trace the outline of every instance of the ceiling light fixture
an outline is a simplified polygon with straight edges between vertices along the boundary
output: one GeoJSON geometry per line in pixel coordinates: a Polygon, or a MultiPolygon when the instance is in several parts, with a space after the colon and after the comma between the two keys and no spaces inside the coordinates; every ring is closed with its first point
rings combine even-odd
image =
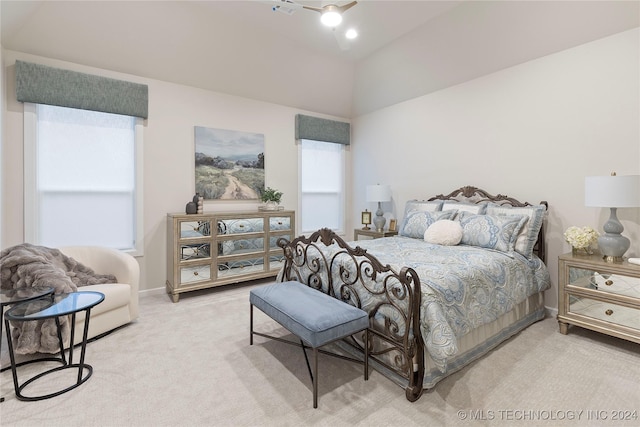
{"type": "Polygon", "coordinates": [[[357,31],[354,29],[350,29],[345,33],[345,37],[348,39],[355,39],[358,35],[357,31]]]}
{"type": "Polygon", "coordinates": [[[342,21],[342,17],[340,11],[338,7],[334,5],[326,6],[322,12],[321,19],[322,24],[329,27],[335,27],[339,25],[342,21]]]}

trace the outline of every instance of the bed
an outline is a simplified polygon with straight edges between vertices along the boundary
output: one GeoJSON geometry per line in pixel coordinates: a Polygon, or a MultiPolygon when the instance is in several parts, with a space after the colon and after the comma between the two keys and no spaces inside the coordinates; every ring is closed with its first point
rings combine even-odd
{"type": "MultiPolygon", "coordinates": [[[[441,194],[424,201],[412,200],[407,202],[397,236],[348,243],[328,229],[318,230],[309,237],[301,236],[291,241],[280,239],[277,244],[284,250],[285,263],[277,277],[278,281],[296,280],[368,312],[371,336],[369,343],[370,364],[380,372],[403,387],[408,400],[417,401],[425,389],[433,388],[438,381],[469,364],[512,336],[545,316],[543,292],[550,287],[549,273],[545,264],[544,220],[548,206],[545,201],[534,205],[501,195],[494,196],[476,187],[466,186],[445,195],[441,194]],[[455,232],[441,233],[434,238],[431,230],[455,228],[455,232]]],[[[353,354],[363,354],[363,336],[351,336],[341,344],[341,348],[353,354]]]]}

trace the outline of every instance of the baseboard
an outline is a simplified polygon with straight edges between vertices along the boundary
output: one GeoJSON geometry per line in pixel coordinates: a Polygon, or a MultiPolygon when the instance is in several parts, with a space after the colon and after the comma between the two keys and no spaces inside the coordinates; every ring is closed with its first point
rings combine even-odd
{"type": "Polygon", "coordinates": [[[549,317],[556,318],[558,313],[558,309],[545,306],[545,311],[546,317],[549,317]]]}
{"type": "Polygon", "coordinates": [[[140,290],[138,294],[139,294],[139,298],[160,295],[167,292],[165,287],[159,287],[157,288],[141,290],[140,290]]]}

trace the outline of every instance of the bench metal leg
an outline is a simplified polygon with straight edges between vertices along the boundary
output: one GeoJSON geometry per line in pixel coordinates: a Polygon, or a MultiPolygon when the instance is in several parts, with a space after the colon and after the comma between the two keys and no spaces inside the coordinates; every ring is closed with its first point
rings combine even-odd
{"type": "Polygon", "coordinates": [[[300,339],[301,347],[303,352],[310,377],[312,382],[314,381],[314,376],[312,372],[311,368],[306,351],[306,347],[303,341],[301,340],[300,339]]]}
{"type": "Polygon", "coordinates": [[[368,365],[369,357],[369,332],[368,328],[364,330],[364,380],[366,381],[368,380],[369,372],[368,374],[369,369],[368,365]]]}
{"type": "Polygon", "coordinates": [[[250,304],[250,345],[253,345],[253,304],[250,304]]]}
{"type": "Polygon", "coordinates": [[[318,389],[317,383],[318,379],[318,356],[319,354],[317,346],[313,348],[314,359],[314,363],[313,372],[312,371],[306,351],[306,347],[303,341],[304,340],[300,340],[301,345],[311,380],[313,389],[313,400],[314,408],[317,408],[317,404],[318,398],[317,399],[318,389]]]}
{"type": "Polygon", "coordinates": [[[314,366],[313,395],[313,405],[314,409],[317,408],[318,404],[318,349],[314,348],[314,366]]]}
{"type": "MultiPolygon", "coordinates": [[[[321,352],[329,355],[364,364],[364,379],[368,381],[369,371],[369,328],[363,330],[364,332],[363,342],[364,346],[364,362],[357,359],[334,353],[321,350],[317,347],[313,347],[304,344],[304,340],[300,339],[300,343],[311,379],[313,390],[313,406],[315,410],[318,406],[318,357],[321,352]],[[313,348],[313,367],[311,367],[306,350],[308,348],[313,348]]],[[[254,315],[253,310],[253,304],[250,304],[250,345],[253,345],[253,336],[256,335],[294,345],[298,345],[297,343],[280,337],[272,336],[259,332],[254,331],[253,320],[254,315]]],[[[330,343],[324,343],[324,345],[330,343]]]]}

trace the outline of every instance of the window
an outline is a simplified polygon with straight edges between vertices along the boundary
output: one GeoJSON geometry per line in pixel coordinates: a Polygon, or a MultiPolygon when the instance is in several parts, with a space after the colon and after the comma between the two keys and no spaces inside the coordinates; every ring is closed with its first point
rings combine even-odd
{"type": "Polygon", "coordinates": [[[300,144],[301,159],[300,164],[300,215],[301,233],[309,233],[325,227],[333,230],[338,233],[344,233],[345,203],[345,146],[341,144],[316,141],[301,139],[300,144]]]}
{"type": "Polygon", "coordinates": [[[109,247],[131,252],[135,255],[142,255],[142,119],[129,116],[31,103],[25,103],[25,240],[31,243],[51,247],[75,245],[95,245],[109,247]]]}

